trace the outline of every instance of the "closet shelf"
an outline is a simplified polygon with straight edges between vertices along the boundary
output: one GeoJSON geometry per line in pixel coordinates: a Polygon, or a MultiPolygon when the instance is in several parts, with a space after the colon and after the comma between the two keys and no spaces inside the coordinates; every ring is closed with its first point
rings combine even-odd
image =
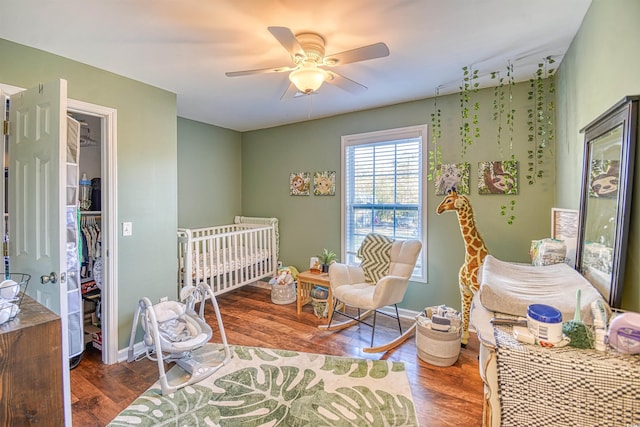
{"type": "Polygon", "coordinates": [[[100,211],[82,211],[81,209],[81,215],[87,215],[91,216],[100,215],[103,213],[100,211]]]}

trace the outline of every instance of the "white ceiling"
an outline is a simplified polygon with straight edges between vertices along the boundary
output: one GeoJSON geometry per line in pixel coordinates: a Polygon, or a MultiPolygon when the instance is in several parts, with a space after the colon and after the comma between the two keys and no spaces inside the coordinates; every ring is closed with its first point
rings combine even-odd
{"type": "Polygon", "coordinates": [[[457,92],[462,76],[462,66],[471,66],[479,71],[481,87],[493,84],[489,76],[492,71],[504,71],[509,61],[513,64],[517,82],[529,80],[541,59],[550,54],[560,62],[583,19],[591,0],[280,0],[0,0],[0,38],[41,49],[177,93],[178,114],[183,117],[239,131],[252,130],[431,97],[439,86],[441,94],[457,92]],[[280,101],[289,84],[286,73],[274,73],[228,78],[224,72],[291,65],[290,55],[267,30],[268,25],[289,27],[294,33],[313,31],[325,36],[327,55],[378,42],[385,42],[391,51],[388,57],[334,67],[335,71],[368,87],[364,94],[354,95],[331,85],[324,84],[316,95],[280,101]]]}

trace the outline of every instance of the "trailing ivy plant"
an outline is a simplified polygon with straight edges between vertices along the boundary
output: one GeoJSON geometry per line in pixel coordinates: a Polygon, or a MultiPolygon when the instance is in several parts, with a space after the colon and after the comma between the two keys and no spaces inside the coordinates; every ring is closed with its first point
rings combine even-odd
{"type": "Polygon", "coordinates": [[[504,90],[504,78],[501,76],[500,71],[495,71],[491,73],[491,79],[497,79],[498,83],[494,88],[493,111],[493,120],[497,122],[497,142],[499,149],[500,155],[502,158],[502,146],[501,142],[503,129],[502,125],[505,106],[504,99],[505,95],[504,90]]]}
{"type": "MultiPolygon", "coordinates": [[[[504,161],[504,163],[510,166],[515,165],[517,162],[513,153],[513,137],[514,133],[515,109],[513,105],[513,87],[515,84],[513,69],[513,65],[509,62],[506,68],[506,80],[507,88],[505,96],[505,80],[501,75],[499,71],[491,74],[491,79],[498,79],[498,84],[494,90],[493,109],[494,107],[493,118],[497,123],[497,141],[499,148],[500,157],[503,158],[503,150],[502,139],[503,137],[502,126],[506,110],[506,121],[509,144],[510,160],[504,161]]],[[[507,224],[512,225],[516,217],[515,214],[516,200],[512,197],[506,205],[501,205],[500,210],[500,214],[507,217],[507,224]]],[[[517,193],[517,187],[514,186],[509,189],[506,194],[513,196],[517,193]]]]}
{"type": "Polygon", "coordinates": [[[507,217],[507,224],[512,225],[516,218],[515,213],[516,200],[514,199],[510,199],[508,203],[508,205],[502,205],[500,214],[507,217]]]}
{"type": "Polygon", "coordinates": [[[441,148],[439,144],[439,141],[441,137],[441,110],[438,106],[438,100],[440,87],[437,87],[435,92],[434,101],[434,110],[431,114],[431,126],[432,124],[431,139],[433,149],[429,151],[429,169],[428,180],[430,181],[435,179],[435,172],[438,165],[442,164],[442,157],[441,148]]]}
{"type": "Polygon", "coordinates": [[[515,115],[516,111],[513,105],[513,88],[515,84],[515,80],[513,70],[513,64],[510,62],[508,62],[507,69],[508,91],[508,101],[509,109],[507,113],[507,123],[509,139],[509,148],[512,153],[513,149],[514,127],[515,119],[515,115]]]}
{"type": "Polygon", "coordinates": [[[534,78],[530,79],[530,89],[528,93],[528,100],[533,101],[534,108],[528,108],[528,124],[529,134],[528,139],[530,146],[528,153],[528,166],[526,178],[529,184],[535,183],[538,178],[542,178],[546,172],[543,167],[545,155],[551,152],[554,140],[553,119],[555,106],[553,100],[555,92],[555,85],[552,77],[555,70],[551,66],[555,61],[551,56],[547,56],[538,65],[534,78]]]}
{"type": "Polygon", "coordinates": [[[478,79],[478,70],[473,70],[472,66],[466,66],[462,68],[463,74],[462,84],[459,88],[461,119],[460,133],[461,141],[461,153],[463,157],[466,153],[467,148],[473,144],[473,138],[479,138],[480,134],[478,112],[480,108],[480,104],[476,101],[471,106],[471,95],[478,92],[479,84],[476,80],[478,79]]]}

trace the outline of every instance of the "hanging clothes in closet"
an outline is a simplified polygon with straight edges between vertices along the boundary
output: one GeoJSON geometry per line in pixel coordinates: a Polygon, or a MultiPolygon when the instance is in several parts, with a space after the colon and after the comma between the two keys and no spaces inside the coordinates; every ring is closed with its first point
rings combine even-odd
{"type": "Polygon", "coordinates": [[[101,231],[99,215],[83,215],[80,223],[82,239],[82,257],[81,264],[82,292],[85,293],[97,289],[101,289],[102,285],[101,231]]]}

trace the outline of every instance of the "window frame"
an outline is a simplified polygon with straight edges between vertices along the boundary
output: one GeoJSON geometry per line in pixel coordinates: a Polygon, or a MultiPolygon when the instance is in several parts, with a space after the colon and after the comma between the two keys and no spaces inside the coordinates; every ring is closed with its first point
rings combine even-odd
{"type": "Polygon", "coordinates": [[[369,132],[341,136],[341,169],[342,173],[341,190],[341,259],[347,261],[346,237],[347,227],[346,221],[347,217],[347,179],[350,175],[346,169],[346,152],[348,147],[367,144],[384,143],[412,138],[420,138],[421,153],[420,164],[419,190],[421,211],[420,224],[421,232],[419,238],[423,244],[422,250],[419,256],[419,263],[421,267],[416,275],[415,271],[410,280],[416,282],[427,283],[427,249],[426,251],[428,217],[427,178],[428,171],[427,152],[429,135],[427,124],[419,125],[369,132]]]}

